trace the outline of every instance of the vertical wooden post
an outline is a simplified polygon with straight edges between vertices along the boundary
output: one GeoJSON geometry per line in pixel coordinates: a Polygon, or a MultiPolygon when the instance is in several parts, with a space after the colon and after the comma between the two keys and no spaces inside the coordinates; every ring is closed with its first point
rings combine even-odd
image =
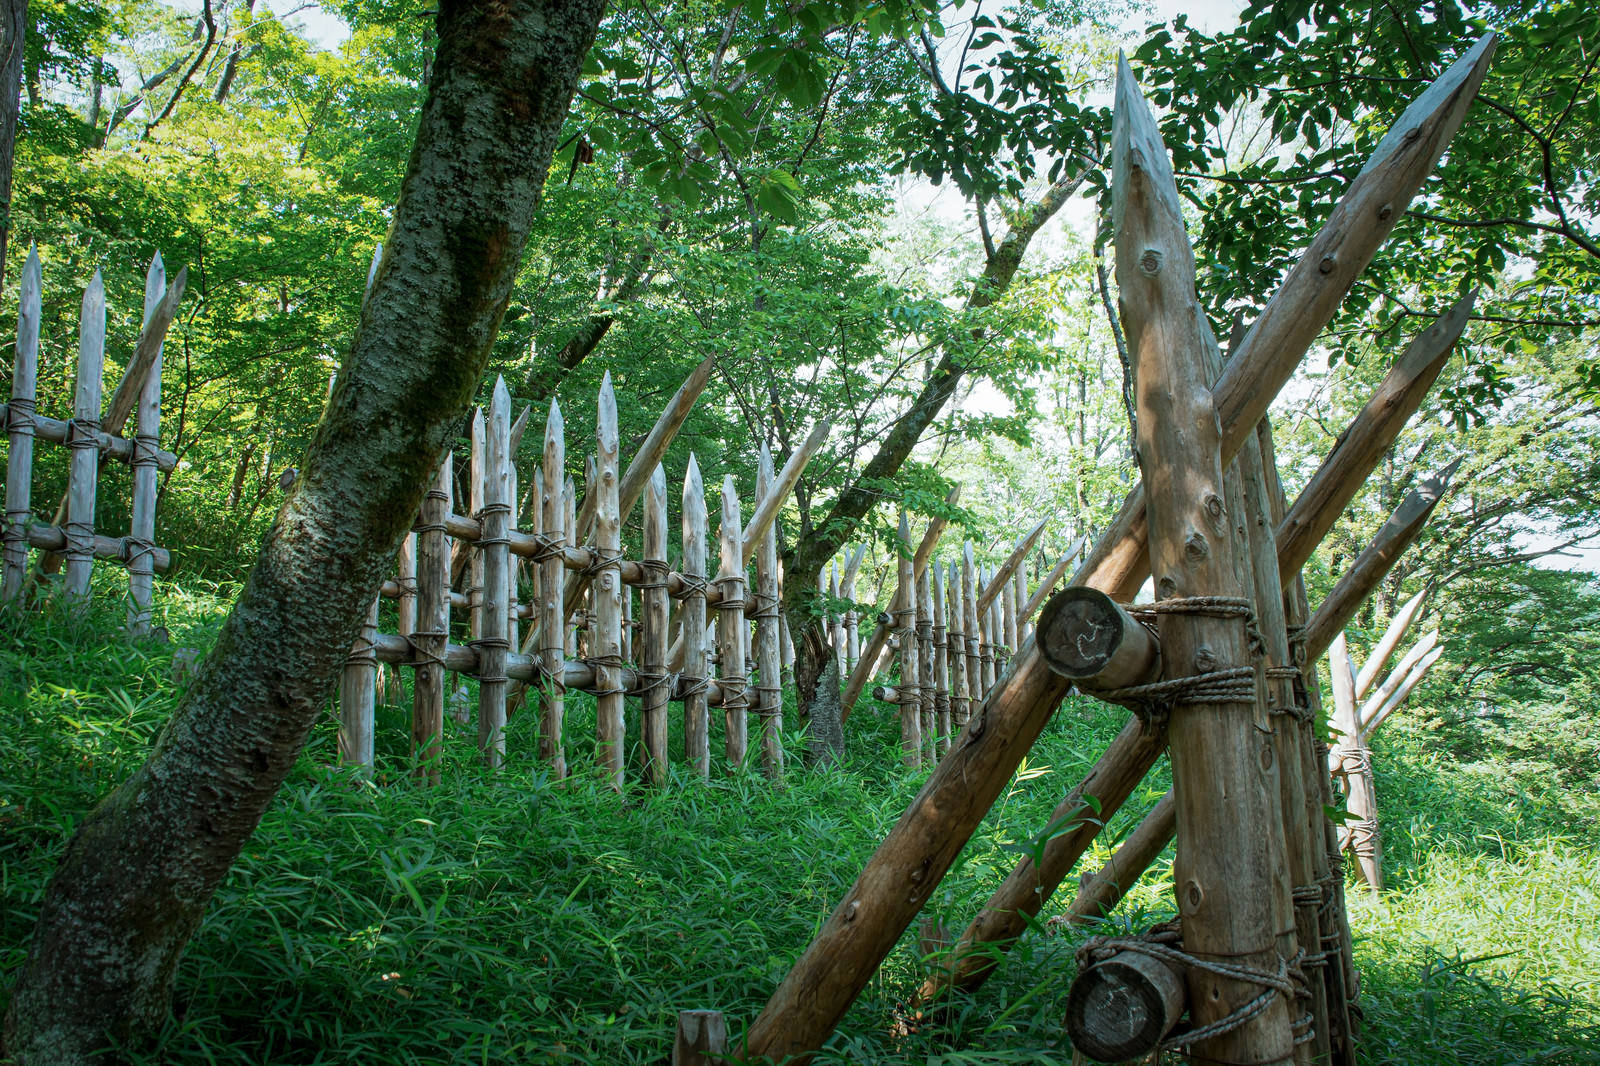
{"type": "Polygon", "coordinates": [[[477,482],[482,494],[478,514],[482,526],[473,569],[481,575],[479,631],[473,645],[478,653],[479,704],[478,713],[478,746],[485,764],[497,769],[504,760],[507,686],[506,662],[510,648],[509,621],[509,594],[513,573],[508,546],[514,497],[510,485],[510,398],[502,376],[496,380],[485,426],[483,457],[477,482]]]}
{"type": "Polygon", "coordinates": [[[745,613],[746,581],[742,550],[742,517],[735,482],[730,474],[724,478],[722,490],[720,542],[721,558],[716,582],[720,595],[717,619],[718,675],[725,721],[725,750],[731,768],[743,765],[748,745],[748,702],[745,651],[745,613]]]}
{"type": "Polygon", "coordinates": [[[691,452],[683,486],[681,510],[682,535],[682,569],[689,590],[680,609],[684,645],[683,676],[684,732],[685,754],[693,772],[706,779],[710,770],[706,648],[707,610],[705,590],[708,520],[702,476],[695,455],[691,452]]]}
{"type": "Polygon", "coordinates": [[[914,561],[910,554],[909,515],[902,509],[899,521],[898,588],[895,600],[895,627],[899,643],[900,681],[897,687],[901,724],[902,761],[913,768],[921,765],[921,744],[919,655],[916,640],[916,585],[914,561]]]}
{"type": "MultiPolygon", "coordinates": [[[[519,592],[519,578],[525,563],[521,558],[508,552],[508,559],[504,599],[506,620],[506,638],[508,642],[508,654],[520,646],[520,620],[523,614],[519,592]]],[[[515,531],[519,523],[519,481],[516,463],[518,443],[529,409],[525,407],[519,419],[511,425],[503,469],[506,487],[506,499],[511,510],[508,515],[508,531],[515,531]]],[[[512,714],[521,703],[512,703],[512,690],[508,681],[507,694],[507,714],[512,714]]]]}
{"type": "Polygon", "coordinates": [[[632,587],[622,582],[620,589],[621,620],[620,639],[620,657],[625,664],[633,662],[633,630],[634,626],[633,597],[632,587]]]}
{"type": "Polygon", "coordinates": [[[1344,783],[1347,807],[1352,818],[1341,830],[1341,845],[1354,854],[1363,882],[1370,891],[1382,891],[1381,846],[1370,751],[1361,733],[1354,694],[1355,679],[1344,633],[1340,632],[1334,639],[1328,655],[1335,706],[1334,731],[1340,735],[1335,751],[1338,775],[1344,783]]]}
{"type": "MultiPolygon", "coordinates": [[[[760,725],[763,769],[773,779],[781,778],[784,770],[784,753],[782,743],[783,708],[780,658],[777,526],[775,520],[763,531],[756,559],[757,579],[755,621],[756,664],[759,677],[757,692],[756,716],[760,725]]],[[[763,443],[760,452],[756,493],[758,498],[765,498],[774,480],[773,461],[767,446],[763,443]]],[[[835,639],[840,639],[841,629],[835,628],[835,639]]]]}
{"type": "Polygon", "coordinates": [[[975,707],[984,697],[987,690],[983,683],[981,637],[981,631],[977,606],[978,583],[972,543],[969,539],[963,544],[962,565],[962,604],[965,645],[965,668],[967,672],[967,694],[970,707],[975,707]]]}
{"type": "Polygon", "coordinates": [[[999,601],[1002,618],[1002,629],[1008,657],[1020,646],[1018,611],[1020,605],[1018,600],[1016,587],[1017,579],[1021,577],[1021,570],[1019,566],[1005,582],[999,601]]]}
{"type": "Polygon", "coordinates": [[[566,547],[568,524],[564,496],[565,472],[564,423],[558,402],[552,399],[546,424],[539,484],[542,544],[538,561],[540,573],[540,648],[542,715],[540,734],[540,757],[549,765],[552,776],[559,779],[568,775],[563,738],[565,691],[564,676],[567,627],[564,594],[565,570],[561,552],[566,547]]]}
{"type": "Polygon", "coordinates": [[[964,630],[964,610],[958,564],[952,560],[947,571],[947,669],[949,680],[949,693],[951,737],[964,728],[970,716],[967,678],[966,641],[964,630]]]}
{"type": "Polygon", "coordinates": [[[935,757],[940,757],[949,750],[952,736],[950,675],[948,652],[949,647],[943,574],[943,567],[935,562],[929,569],[929,586],[931,595],[932,639],[933,702],[935,742],[935,757]]]}
{"type": "Polygon", "coordinates": [[[717,1066],[725,1061],[728,1045],[726,1024],[721,1011],[705,1010],[680,1011],[670,1066],[717,1066]]]}
{"type": "Polygon", "coordinates": [[[1020,648],[1022,643],[1031,633],[1033,628],[1029,620],[1031,615],[1025,612],[1025,608],[1029,601],[1027,590],[1027,566],[1025,558],[1013,572],[1010,608],[1015,634],[1012,644],[1013,651],[1020,648]]]}
{"type": "MultiPolygon", "coordinates": [[[[475,406],[469,428],[470,448],[468,470],[468,514],[481,522],[485,498],[485,483],[487,471],[485,411],[475,406]]],[[[481,542],[462,541],[457,548],[466,552],[468,573],[467,594],[469,617],[469,642],[476,642],[483,633],[484,557],[481,542]]]]}
{"type": "Polygon", "coordinates": [[[1000,680],[1000,675],[1005,674],[1005,663],[1011,659],[1011,644],[1006,642],[1005,627],[1005,590],[1010,586],[995,567],[990,567],[986,586],[995,589],[995,598],[989,602],[989,643],[994,644],[995,655],[994,680],[1000,680]]]}
{"type": "Polygon", "coordinates": [[[935,707],[935,680],[933,659],[932,612],[929,567],[924,567],[916,577],[916,627],[917,675],[920,684],[916,694],[918,712],[920,716],[920,740],[925,757],[937,762],[937,727],[935,707]]]}
{"type": "MultiPolygon", "coordinates": [[[[1116,271],[1129,347],[1137,360],[1138,450],[1144,475],[1152,572],[1158,601],[1192,607],[1158,614],[1164,680],[1205,679],[1173,702],[1167,731],[1178,807],[1178,850],[1174,876],[1185,953],[1199,962],[1188,969],[1191,1012],[1197,1026],[1222,1022],[1273,989],[1283,966],[1274,926],[1276,892],[1285,857],[1249,839],[1253,832],[1282,826],[1269,727],[1257,697],[1245,627],[1250,599],[1236,562],[1239,549],[1223,476],[1221,428],[1207,370],[1216,344],[1195,299],[1193,259],[1165,146],[1126,60],[1119,63],[1113,140],[1116,271]],[[1238,979],[1245,972],[1262,975],[1260,980],[1238,979]]],[[[1221,1032],[1192,1046],[1201,1058],[1271,1065],[1293,1059],[1289,996],[1280,991],[1253,1013],[1243,1012],[1221,1032]]]]}
{"type": "MultiPolygon", "coordinates": [[[[980,661],[982,691],[986,694],[994,685],[998,671],[997,645],[999,638],[997,631],[994,599],[991,598],[986,606],[981,607],[978,620],[980,661]]],[[[982,589],[986,591],[992,586],[992,572],[986,567],[980,567],[978,572],[982,589]]]]}
{"type": "Polygon", "coordinates": [[[3,552],[3,574],[0,578],[0,604],[20,598],[25,580],[29,545],[26,528],[31,516],[31,482],[37,383],[37,360],[41,311],[41,267],[36,247],[31,247],[21,277],[12,389],[8,407],[8,451],[3,552]]]}
{"type": "Polygon", "coordinates": [[[595,670],[597,715],[596,754],[598,765],[610,778],[614,788],[621,789],[624,782],[624,713],[625,691],[621,681],[622,580],[617,565],[621,557],[619,441],[616,402],[609,370],[603,377],[600,391],[596,436],[595,476],[591,489],[598,494],[594,532],[598,571],[591,587],[593,602],[593,627],[590,633],[590,660],[595,670]]]}
{"type": "Polygon", "coordinates": [[[339,703],[340,707],[340,725],[338,737],[338,749],[342,765],[360,768],[364,777],[371,774],[374,762],[374,708],[376,697],[377,659],[375,642],[380,598],[375,597],[370,606],[366,618],[341,671],[339,703]]]}
{"type": "MultiPolygon", "coordinates": [[[[1288,886],[1281,899],[1274,893],[1275,902],[1288,908],[1275,916],[1280,955],[1291,959],[1302,948],[1308,956],[1318,953],[1321,937],[1318,910],[1322,893],[1316,879],[1314,853],[1322,847],[1321,834],[1307,824],[1307,783],[1303,773],[1303,750],[1311,744],[1309,713],[1301,708],[1295,688],[1301,674],[1292,659],[1287,634],[1274,509],[1258,436],[1245,439],[1230,474],[1241,487],[1256,624],[1262,655],[1260,674],[1272,731],[1272,750],[1277,772],[1281,836],[1288,886]]],[[[1306,1014],[1295,1004],[1297,1036],[1310,1036],[1296,1041],[1296,1063],[1327,1062],[1332,1049],[1329,1004],[1321,968],[1302,966],[1306,1014]],[[1299,1032],[1309,1025],[1309,1035],[1299,1032]]]]}
{"type": "MultiPolygon", "coordinates": [[[[576,521],[577,513],[575,480],[570,477],[564,477],[562,498],[564,508],[563,527],[570,542],[575,544],[580,539],[577,532],[576,521]]],[[[577,637],[576,628],[571,624],[575,613],[581,613],[582,607],[581,602],[575,605],[563,596],[562,628],[567,658],[575,658],[577,654],[577,637]]]]}
{"type": "Polygon", "coordinates": [[[451,511],[453,455],[447,451],[442,459],[434,485],[424,496],[417,526],[417,625],[411,641],[415,668],[413,692],[412,749],[418,781],[429,784],[438,784],[445,698],[445,656],[448,642],[450,597],[450,548],[445,531],[445,520],[451,511]]]}
{"type": "Polygon", "coordinates": [[[80,600],[88,596],[93,563],[94,517],[99,461],[99,438],[105,335],[105,296],[101,273],[97,269],[82,299],[74,409],[66,442],[71,451],[69,502],[65,524],[66,591],[70,597],[80,600]]]}
{"type": "Polygon", "coordinates": [[[668,710],[671,679],[666,670],[669,629],[667,490],[664,470],[658,463],[648,482],[644,499],[643,564],[647,583],[642,587],[641,667],[638,684],[642,690],[641,728],[644,754],[644,780],[652,786],[664,785],[668,779],[668,710]]]}
{"type": "MultiPolygon", "coordinates": [[[[135,419],[135,433],[132,459],[133,493],[128,563],[129,583],[128,627],[134,633],[143,635],[150,631],[150,606],[152,596],[155,510],[157,495],[157,452],[159,444],[162,352],[158,345],[140,390],[135,419]]],[[[153,259],[147,274],[142,328],[148,329],[165,296],[165,273],[159,252],[153,259]]]]}
{"type": "Polygon", "coordinates": [[[840,571],[837,563],[830,563],[829,593],[835,606],[831,611],[831,642],[838,665],[839,676],[844,679],[848,672],[847,658],[848,654],[846,633],[845,614],[837,606],[842,594],[840,571]]]}
{"type": "Polygon", "coordinates": [[[841,673],[841,677],[847,677],[855,668],[860,656],[859,611],[853,606],[855,595],[855,585],[861,563],[865,555],[866,544],[861,544],[852,552],[841,582],[840,596],[853,604],[844,614],[845,640],[845,668],[841,673]]]}

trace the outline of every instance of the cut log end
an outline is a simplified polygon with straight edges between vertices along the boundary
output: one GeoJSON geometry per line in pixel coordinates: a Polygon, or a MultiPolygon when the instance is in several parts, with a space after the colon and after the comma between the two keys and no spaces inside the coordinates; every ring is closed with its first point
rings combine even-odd
{"type": "Polygon", "coordinates": [[[1073,982],[1068,997],[1065,1024],[1074,1048],[1100,1062],[1122,1062],[1143,1058],[1152,1052],[1180,1018],[1185,1007],[1183,978],[1167,965],[1145,954],[1124,952],[1084,970],[1073,982]]]}
{"type": "Polygon", "coordinates": [[[1149,632],[1102,591],[1075,585],[1062,590],[1048,601],[1037,623],[1036,644],[1054,672],[1097,689],[1117,688],[1142,682],[1160,668],[1159,651],[1149,632]]]}

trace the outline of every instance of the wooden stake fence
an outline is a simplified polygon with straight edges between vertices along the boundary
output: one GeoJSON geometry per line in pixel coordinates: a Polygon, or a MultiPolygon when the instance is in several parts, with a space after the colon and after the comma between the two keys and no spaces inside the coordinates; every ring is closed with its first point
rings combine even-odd
{"type": "Polygon", "coordinates": [[[106,338],[104,285],[98,270],[82,296],[72,417],[64,422],[37,413],[37,379],[43,272],[36,249],[31,249],[21,276],[12,390],[8,403],[0,406],[0,425],[5,426],[8,451],[0,580],[0,603],[18,602],[26,588],[29,548],[41,549],[39,574],[50,573],[55,557],[65,561],[64,592],[73,599],[86,598],[96,558],[125,565],[129,575],[128,627],[136,633],[149,632],[153,573],[169,570],[171,552],[154,544],[156,474],[176,467],[176,456],[159,448],[161,350],[164,337],[183,291],[185,272],[169,288],[160,254],[155,256],[146,275],[143,328],[126,372],[102,419],[102,384],[106,338]],[[60,444],[72,450],[68,489],[54,521],[37,521],[32,510],[33,454],[37,440],[60,444]],[[133,496],[130,534],[119,539],[96,531],[95,516],[100,471],[105,462],[121,462],[133,468],[133,496]],[[119,436],[131,415],[134,419],[134,437],[119,436]]]}
{"type": "Polygon", "coordinates": [[[746,761],[749,712],[758,718],[762,767],[773,777],[783,772],[776,517],[801,470],[825,438],[825,423],[777,476],[764,449],[757,485],[756,517],[744,527],[735,480],[725,477],[721,495],[720,562],[715,579],[706,580],[707,508],[699,467],[691,455],[684,483],[680,571],[668,562],[666,475],[657,462],[642,479],[632,476],[641,460],[663,454],[687,412],[684,397],[704,384],[697,369],[624,474],[621,469],[615,394],[608,374],[600,388],[589,500],[577,510],[565,474],[564,425],[559,405],[552,402],[528,508],[533,530],[517,530],[509,394],[498,380],[488,409],[475,423],[469,482],[473,515],[455,514],[451,506],[452,462],[447,455],[416,522],[414,564],[403,551],[400,576],[382,586],[382,597],[399,601],[399,636],[379,632],[376,604],[349,656],[341,689],[341,755],[345,762],[371,770],[377,664],[409,665],[415,670],[412,746],[422,781],[437,781],[448,672],[477,679],[477,745],[487,766],[503,761],[511,685],[531,686],[540,699],[538,752],[556,777],[569,773],[565,733],[571,691],[593,695],[596,707],[595,765],[619,789],[627,777],[628,700],[639,700],[640,776],[656,786],[668,779],[667,706],[683,703],[686,762],[701,777],[710,773],[708,709],[721,707],[726,758],[734,768],[746,761]],[[621,528],[635,480],[644,499],[642,560],[625,558],[621,528]],[[667,668],[671,602],[680,603],[681,668],[667,668]],[[452,607],[465,612],[471,636],[464,644],[450,643],[452,607]],[[715,611],[716,655],[707,657],[708,611],[715,611]],[[514,650],[523,622],[537,653],[514,650]],[[572,531],[590,515],[591,544],[572,531]],[[637,625],[631,624],[633,590],[642,595],[637,625]],[[452,571],[467,581],[465,593],[452,588],[452,571]],[[755,584],[746,571],[754,556],[755,584]]]}

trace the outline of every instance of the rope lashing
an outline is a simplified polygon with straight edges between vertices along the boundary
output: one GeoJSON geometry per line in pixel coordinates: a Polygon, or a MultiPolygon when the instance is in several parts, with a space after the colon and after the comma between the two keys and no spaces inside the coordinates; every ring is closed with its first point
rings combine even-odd
{"type": "MultiPolygon", "coordinates": [[[[1189,954],[1181,948],[1181,933],[1168,924],[1139,937],[1090,937],[1076,951],[1079,973],[1121,952],[1139,953],[1180,969],[1196,968],[1228,979],[1258,986],[1261,992],[1226,1015],[1208,1024],[1164,1039],[1159,1047],[1163,1050],[1182,1049],[1239,1029],[1267,1010],[1281,993],[1287,1000],[1299,996],[1290,961],[1280,959],[1275,973],[1233,963],[1226,963],[1189,954]]],[[[1295,1043],[1302,1043],[1311,1038],[1308,1030],[1295,1034],[1295,1043]]],[[[1301,957],[1297,954],[1293,965],[1298,966],[1301,957]]]]}
{"type": "MultiPolygon", "coordinates": [[[[1107,690],[1086,690],[1100,699],[1129,706],[1143,719],[1160,720],[1172,706],[1182,703],[1253,703],[1256,696],[1254,667],[1242,666],[1199,673],[1150,683],[1107,690]]],[[[1244,619],[1248,627],[1254,624],[1253,606],[1248,598],[1216,596],[1174,597],[1142,605],[1120,605],[1127,613],[1154,633],[1156,619],[1163,614],[1185,614],[1244,619]]]]}
{"type": "MultiPolygon", "coordinates": [[[[69,519],[62,525],[66,538],[66,544],[60,555],[70,561],[83,561],[92,560],[94,531],[92,515],[87,520],[71,515],[69,510],[69,519]]],[[[81,450],[99,450],[100,420],[90,418],[74,418],[67,422],[65,445],[75,452],[81,450]]]]}
{"type": "Polygon", "coordinates": [[[8,402],[6,427],[8,434],[19,434],[30,435],[34,434],[36,425],[35,413],[37,408],[35,398],[13,397],[8,402]]]}
{"type": "Polygon", "coordinates": [[[620,672],[626,665],[620,654],[603,654],[593,655],[582,660],[586,664],[594,669],[597,687],[590,692],[597,697],[605,696],[627,695],[628,690],[618,685],[603,689],[598,687],[600,669],[611,669],[619,672],[613,676],[620,678],[620,672]]]}
{"type": "Polygon", "coordinates": [[[1289,682],[1294,688],[1294,702],[1288,705],[1279,705],[1274,703],[1268,707],[1268,714],[1291,717],[1300,722],[1309,723],[1313,721],[1314,717],[1298,683],[1302,678],[1301,672],[1297,667],[1289,666],[1267,667],[1264,672],[1267,680],[1289,682]]]}
{"type": "Polygon", "coordinates": [[[542,532],[534,532],[525,535],[534,542],[534,551],[528,558],[537,566],[553,560],[565,560],[566,538],[564,532],[553,534],[542,532]]]}

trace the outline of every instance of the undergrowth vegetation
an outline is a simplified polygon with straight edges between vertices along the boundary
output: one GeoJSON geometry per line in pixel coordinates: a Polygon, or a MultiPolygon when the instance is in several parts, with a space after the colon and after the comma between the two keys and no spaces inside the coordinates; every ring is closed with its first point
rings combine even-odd
{"type": "MultiPolygon", "coordinates": [[[[678,1010],[710,1006],[747,1025],[920,784],[897,761],[897,724],[863,704],[844,765],[818,772],[795,767],[782,787],[720,767],[709,783],[678,775],[665,790],[615,793],[590,776],[552,782],[530,757],[532,715],[512,719],[507,767],[493,775],[476,766],[465,731],[449,747],[440,788],[409,785],[404,710],[380,711],[379,771],[371,784],[336,769],[335,720],[329,715],[218,895],[182,966],[172,1019],[145,1060],[152,1063],[518,1062],[662,1063],[678,1010]]],[[[1481,769],[1434,758],[1428,733],[1398,729],[1377,756],[1395,890],[1374,901],[1352,891],[1370,1063],[1600,1063],[1600,943],[1593,919],[1600,909],[1594,796],[1542,803],[1481,769]]],[[[226,591],[188,594],[169,586],[164,599],[172,644],[131,641],[120,633],[120,608],[0,618],[0,963],[6,988],[24,954],[46,880],[72,828],[103,793],[136,766],[182,692],[173,670],[174,648],[205,646],[224,608],[226,591]]],[[[1061,1024],[1075,935],[1034,930],[979,995],[952,1007],[936,1022],[905,1007],[925,966],[908,934],[817,1061],[829,1063],[1071,1063],[1061,1024]]],[[[932,902],[933,914],[958,929],[1015,861],[1054,805],[1121,725],[1108,707],[1070,700],[932,902]]],[[[1127,901],[1117,922],[1141,924],[1168,916],[1165,863],[1127,901]]],[[[1157,774],[1113,822],[1094,863],[1166,787],[1157,774]]],[[[588,752],[575,744],[571,764],[585,766],[588,752]]],[[[569,736],[585,735],[580,711],[569,736]]]]}

